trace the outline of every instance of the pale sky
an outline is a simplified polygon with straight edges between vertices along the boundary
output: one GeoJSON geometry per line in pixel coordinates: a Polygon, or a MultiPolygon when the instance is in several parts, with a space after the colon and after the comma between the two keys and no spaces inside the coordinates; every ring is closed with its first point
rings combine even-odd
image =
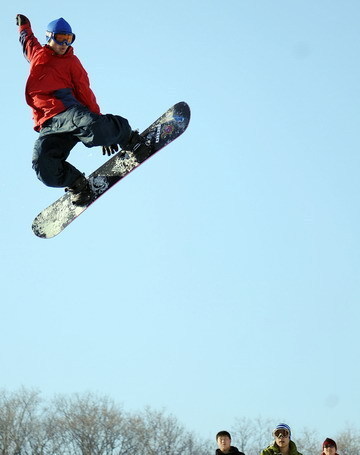
{"type": "MultiPolygon", "coordinates": [[[[173,413],[188,429],[211,439],[221,429],[230,428],[237,417],[261,417],[288,422],[295,434],[305,427],[317,430],[320,440],[335,436],[350,423],[359,427],[360,381],[358,331],[360,315],[359,247],[360,203],[359,105],[360,3],[356,1],[223,0],[170,2],[161,0],[103,1],[90,7],[86,1],[67,3],[9,2],[2,6],[3,41],[1,66],[3,146],[1,249],[1,285],[0,386],[12,390],[22,386],[39,388],[45,395],[89,391],[108,395],[130,410],[141,409],[147,405],[173,413]],[[174,103],[185,100],[192,108],[192,120],[185,134],[118,184],[54,240],[37,239],[30,228],[35,215],[62,194],[62,190],[47,188],[37,180],[31,166],[32,147],[37,135],[33,130],[30,110],[23,96],[29,66],[23,56],[14,19],[18,12],[30,17],[35,35],[44,43],[46,24],[62,15],[76,32],[75,52],[87,70],[101,110],[125,116],[134,128],[144,129],[174,103]]],[[[100,148],[88,149],[79,145],[73,150],[70,161],[88,174],[104,161],[100,148]]]]}

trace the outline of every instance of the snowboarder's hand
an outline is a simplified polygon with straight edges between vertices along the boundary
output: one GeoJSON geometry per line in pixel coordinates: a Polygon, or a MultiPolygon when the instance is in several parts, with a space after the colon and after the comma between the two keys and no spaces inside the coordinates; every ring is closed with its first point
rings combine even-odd
{"type": "Polygon", "coordinates": [[[105,155],[111,156],[111,155],[116,153],[119,149],[118,145],[116,144],[112,144],[114,145],[106,146],[102,146],[102,150],[104,156],[105,155]]]}
{"type": "Polygon", "coordinates": [[[16,25],[20,26],[28,24],[30,24],[30,23],[29,19],[25,16],[21,14],[17,14],[16,19],[16,25]]]}

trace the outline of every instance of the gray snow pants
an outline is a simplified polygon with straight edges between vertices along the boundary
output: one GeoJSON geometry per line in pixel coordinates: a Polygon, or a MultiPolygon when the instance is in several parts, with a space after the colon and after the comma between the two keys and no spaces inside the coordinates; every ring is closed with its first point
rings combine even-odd
{"type": "Polygon", "coordinates": [[[62,187],[71,186],[82,173],[66,161],[72,148],[80,141],[87,147],[104,146],[119,144],[122,149],[127,145],[131,131],[130,125],[125,118],[113,114],[100,115],[93,113],[83,106],[76,105],[53,117],[44,124],[35,143],[32,161],[32,166],[36,173],[39,180],[49,187],[62,187]]]}

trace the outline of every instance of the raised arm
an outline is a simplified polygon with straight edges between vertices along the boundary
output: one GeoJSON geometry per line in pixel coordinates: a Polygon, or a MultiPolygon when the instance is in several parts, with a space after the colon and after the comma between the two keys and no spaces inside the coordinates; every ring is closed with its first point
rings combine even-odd
{"type": "Polygon", "coordinates": [[[21,44],[23,49],[24,57],[30,62],[34,57],[37,51],[42,48],[41,44],[39,43],[37,39],[34,35],[31,28],[31,24],[28,18],[21,14],[16,15],[16,24],[19,28],[20,37],[19,40],[21,44]]]}

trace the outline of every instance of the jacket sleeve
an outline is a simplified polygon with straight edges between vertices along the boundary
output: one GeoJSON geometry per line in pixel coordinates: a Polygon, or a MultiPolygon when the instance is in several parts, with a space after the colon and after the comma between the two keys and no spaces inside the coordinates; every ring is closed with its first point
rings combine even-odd
{"type": "Polygon", "coordinates": [[[72,66],[72,75],[71,73],[74,89],[74,94],[77,100],[83,104],[91,111],[97,114],[100,114],[100,108],[97,103],[96,98],[93,92],[90,87],[90,83],[87,72],[86,72],[79,59],[75,57],[74,63],[72,66]]]}
{"type": "Polygon", "coordinates": [[[269,447],[263,450],[262,451],[260,455],[274,455],[269,449],[269,447]]]}
{"type": "Polygon", "coordinates": [[[38,50],[40,50],[42,47],[33,33],[31,27],[31,23],[19,26],[19,30],[20,36],[19,40],[22,46],[24,55],[28,62],[31,62],[38,50]]]}

